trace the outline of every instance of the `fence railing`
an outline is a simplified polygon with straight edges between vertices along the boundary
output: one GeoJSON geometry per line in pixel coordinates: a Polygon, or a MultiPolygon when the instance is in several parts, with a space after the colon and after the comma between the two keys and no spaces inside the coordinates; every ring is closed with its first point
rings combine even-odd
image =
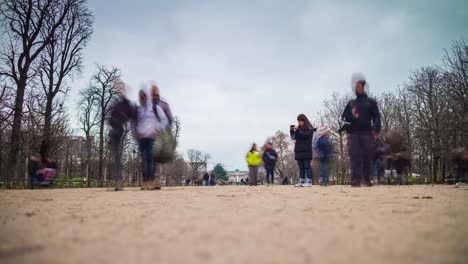
{"type": "MultiPolygon", "coordinates": [[[[116,186],[116,181],[112,180],[92,180],[91,179],[89,183],[83,180],[69,179],[54,179],[52,186],[34,186],[34,188],[87,188],[87,187],[94,188],[104,188],[116,186]]],[[[7,189],[22,189],[31,188],[31,181],[28,179],[4,179],[0,181],[0,188],[7,189]]],[[[141,186],[141,181],[126,181],[123,183],[124,187],[137,187],[141,186]]]]}

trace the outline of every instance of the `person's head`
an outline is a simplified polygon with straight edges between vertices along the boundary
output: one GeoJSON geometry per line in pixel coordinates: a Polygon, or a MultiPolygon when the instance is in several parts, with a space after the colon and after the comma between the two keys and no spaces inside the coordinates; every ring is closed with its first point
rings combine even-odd
{"type": "Polygon", "coordinates": [[[351,86],[353,90],[354,93],[358,96],[365,95],[368,93],[369,85],[364,74],[360,73],[355,73],[352,75],[351,82],[351,86]]]}
{"type": "Polygon", "coordinates": [[[160,92],[159,87],[155,84],[157,83],[151,83],[150,90],[152,99],[157,101],[160,100],[160,92]]]}
{"type": "Polygon", "coordinates": [[[310,127],[311,125],[308,119],[305,114],[300,114],[299,116],[298,114],[297,120],[300,127],[310,127]]]}
{"type": "Polygon", "coordinates": [[[270,150],[274,147],[273,146],[272,142],[267,142],[266,147],[266,149],[270,150]]]}
{"type": "Polygon", "coordinates": [[[148,100],[146,92],[142,89],[139,92],[139,99],[140,105],[145,106],[147,104],[147,100],[148,100]]]}
{"type": "Polygon", "coordinates": [[[257,150],[257,144],[255,143],[253,143],[251,147],[250,152],[258,151],[257,150]]]}
{"type": "Polygon", "coordinates": [[[365,87],[366,82],[363,80],[361,80],[356,83],[355,92],[357,96],[358,94],[358,96],[366,94],[365,87]]]}

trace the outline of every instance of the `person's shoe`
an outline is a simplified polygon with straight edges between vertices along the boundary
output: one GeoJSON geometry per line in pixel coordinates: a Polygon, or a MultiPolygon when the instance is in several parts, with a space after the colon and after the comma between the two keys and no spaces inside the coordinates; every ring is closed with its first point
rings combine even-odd
{"type": "Polygon", "coordinates": [[[301,186],[304,187],[312,187],[313,186],[309,181],[308,183],[305,183],[301,186]]]}
{"type": "Polygon", "coordinates": [[[353,184],[352,182],[351,187],[361,187],[361,185],[359,184],[353,184]]]}
{"type": "Polygon", "coordinates": [[[295,184],[295,187],[303,187],[303,184],[305,183],[300,183],[302,182],[295,184]]]}

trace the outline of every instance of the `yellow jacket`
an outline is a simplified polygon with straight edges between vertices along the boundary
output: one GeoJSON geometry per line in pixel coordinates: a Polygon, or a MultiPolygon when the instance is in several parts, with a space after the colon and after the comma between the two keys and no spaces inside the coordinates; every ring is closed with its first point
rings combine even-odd
{"type": "Polygon", "coordinates": [[[250,150],[247,154],[246,159],[247,164],[250,166],[259,166],[262,161],[262,159],[259,152],[258,151],[250,152],[250,150]]]}

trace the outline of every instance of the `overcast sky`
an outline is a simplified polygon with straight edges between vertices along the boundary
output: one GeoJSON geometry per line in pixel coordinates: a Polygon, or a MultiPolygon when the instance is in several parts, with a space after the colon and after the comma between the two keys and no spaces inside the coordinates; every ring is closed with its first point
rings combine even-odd
{"type": "Polygon", "coordinates": [[[71,105],[75,104],[78,91],[87,85],[96,63],[116,66],[122,70],[124,80],[132,87],[131,98],[135,99],[140,84],[152,80],[158,82],[162,95],[171,103],[174,114],[180,117],[182,124],[180,151],[184,153],[191,147],[212,154],[212,162],[225,164],[228,170],[246,169],[244,158],[252,142],[262,143],[277,130],[287,131],[299,113],[305,113],[317,124],[316,113],[321,109],[323,100],[335,91],[343,94],[350,93],[350,77],[353,72],[365,72],[373,94],[392,90],[406,81],[410,73],[419,67],[441,63],[444,48],[448,48],[453,40],[468,37],[468,0],[428,1],[231,1],[161,1],[147,0],[119,1],[89,0],[89,6],[95,16],[94,33],[85,53],[85,64],[83,76],[74,82],[70,98],[71,105]]]}

